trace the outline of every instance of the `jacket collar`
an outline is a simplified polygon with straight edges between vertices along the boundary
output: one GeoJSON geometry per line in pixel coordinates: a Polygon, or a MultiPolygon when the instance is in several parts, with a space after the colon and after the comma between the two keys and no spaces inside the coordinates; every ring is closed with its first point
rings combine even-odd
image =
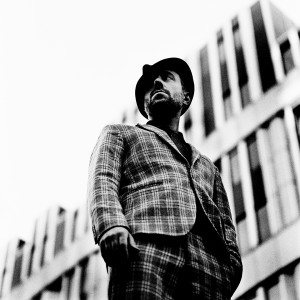
{"type": "MultiPolygon", "coordinates": [[[[174,149],[185,161],[187,161],[185,157],[183,156],[174,143],[167,133],[163,130],[153,125],[149,124],[137,124],[136,126],[145,130],[153,132],[158,135],[161,139],[174,149]]],[[[193,146],[189,144],[191,148],[192,152],[192,166],[198,158],[199,160],[201,156],[201,155],[197,149],[193,146]]]]}

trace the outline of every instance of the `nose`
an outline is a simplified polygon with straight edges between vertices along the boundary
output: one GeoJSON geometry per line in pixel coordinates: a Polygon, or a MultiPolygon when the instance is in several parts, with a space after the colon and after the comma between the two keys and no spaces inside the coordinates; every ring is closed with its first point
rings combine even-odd
{"type": "Polygon", "coordinates": [[[163,81],[160,75],[156,77],[153,82],[154,89],[163,87],[163,81]]]}

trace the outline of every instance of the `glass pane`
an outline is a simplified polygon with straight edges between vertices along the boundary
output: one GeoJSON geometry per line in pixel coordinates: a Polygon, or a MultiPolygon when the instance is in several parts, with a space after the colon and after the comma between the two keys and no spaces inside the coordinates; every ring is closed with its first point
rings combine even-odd
{"type": "Polygon", "coordinates": [[[267,300],[281,300],[279,286],[278,280],[277,282],[268,288],[267,288],[266,292],[267,296],[267,300]]]}
{"type": "Polygon", "coordinates": [[[208,55],[208,51],[207,47],[205,47],[201,50],[200,55],[201,71],[202,87],[202,91],[204,110],[205,135],[209,135],[215,128],[214,112],[213,105],[213,101],[212,96],[211,85],[208,55]]]}
{"type": "Polygon", "coordinates": [[[240,87],[240,91],[242,106],[243,107],[247,106],[250,102],[250,95],[248,86],[248,82],[247,82],[241,86],[240,87]]]}
{"type": "Polygon", "coordinates": [[[268,218],[266,206],[265,206],[261,208],[256,212],[259,234],[259,242],[262,242],[269,238],[271,234],[270,233],[269,223],[268,218]]]}

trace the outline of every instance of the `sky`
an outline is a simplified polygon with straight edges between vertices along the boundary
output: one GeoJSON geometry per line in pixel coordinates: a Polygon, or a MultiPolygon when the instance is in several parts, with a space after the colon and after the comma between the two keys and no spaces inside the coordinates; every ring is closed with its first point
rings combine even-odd
{"type": "MultiPolygon", "coordinates": [[[[134,91],[136,82],[141,75],[141,66],[146,63],[152,64],[161,59],[172,56],[185,57],[188,52],[200,49],[215,31],[242,9],[254,1],[248,0],[181,0],[153,0],[149,1],[137,0],[92,1],[64,0],[1,0],[0,5],[0,238],[0,253],[5,250],[7,242],[16,237],[31,240],[35,220],[50,207],[57,205],[73,210],[86,202],[87,175],[89,158],[102,127],[107,124],[120,122],[123,111],[135,105],[134,91]]],[[[300,8],[299,0],[273,0],[276,5],[296,18],[300,8]]]]}

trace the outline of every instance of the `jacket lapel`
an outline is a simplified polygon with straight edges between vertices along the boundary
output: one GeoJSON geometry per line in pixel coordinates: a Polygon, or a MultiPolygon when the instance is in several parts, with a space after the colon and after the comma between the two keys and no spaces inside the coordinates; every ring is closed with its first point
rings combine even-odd
{"type": "Polygon", "coordinates": [[[189,144],[192,150],[192,158],[191,162],[192,162],[191,166],[193,166],[197,160],[201,158],[201,154],[200,153],[193,145],[189,144]]]}
{"type": "MultiPolygon", "coordinates": [[[[153,132],[159,136],[162,140],[172,148],[186,161],[186,158],[183,156],[174,143],[167,133],[165,131],[158,128],[152,125],[148,124],[137,124],[136,126],[143,129],[153,132]]],[[[195,163],[198,158],[200,158],[200,154],[199,152],[194,146],[190,145],[192,150],[192,165],[195,163]]]]}

